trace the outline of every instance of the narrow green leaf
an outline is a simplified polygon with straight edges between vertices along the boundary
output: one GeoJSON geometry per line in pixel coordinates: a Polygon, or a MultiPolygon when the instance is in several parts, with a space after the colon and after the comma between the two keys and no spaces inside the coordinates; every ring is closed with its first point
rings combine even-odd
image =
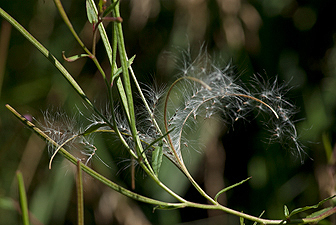
{"type": "Polygon", "coordinates": [[[330,210],[334,207],[327,207],[329,208],[325,208],[315,212],[307,216],[306,218],[310,218],[317,217],[321,215],[329,210],[330,210]]]}
{"type": "Polygon", "coordinates": [[[321,201],[317,204],[312,206],[308,206],[300,208],[298,208],[294,210],[290,213],[288,217],[290,217],[294,215],[308,210],[317,208],[327,201],[335,197],[336,195],[334,195],[332,196],[327,198],[321,201]]]}
{"type": "Polygon", "coordinates": [[[91,24],[94,24],[98,22],[98,16],[96,12],[95,8],[92,4],[92,1],[86,0],[86,8],[88,20],[91,24]]]}
{"type": "Polygon", "coordinates": [[[153,208],[153,212],[154,211],[157,209],[167,210],[171,210],[180,208],[184,208],[186,206],[182,204],[179,205],[158,205],[153,208]]]}
{"type": "Polygon", "coordinates": [[[97,122],[99,123],[95,123],[88,126],[82,134],[84,136],[88,135],[96,131],[100,128],[102,127],[109,126],[104,122],[97,122]]]}
{"type": "Polygon", "coordinates": [[[100,112],[95,109],[95,108],[89,99],[81,88],[70,74],[58,60],[40,43],[23,27],[13,18],[7,13],[2,9],[0,7],[0,15],[13,25],[20,33],[38,49],[55,67],[61,72],[64,77],[87,104],[98,113],[100,112]]]}
{"type": "Polygon", "coordinates": [[[223,189],[217,193],[214,199],[216,202],[218,198],[222,193],[223,193],[233,188],[242,184],[252,178],[253,177],[250,177],[246,179],[241,181],[242,182],[237,183],[223,189]]]}
{"type": "Polygon", "coordinates": [[[284,207],[284,214],[286,218],[288,218],[290,214],[287,206],[285,204],[284,207]]]}
{"type": "Polygon", "coordinates": [[[28,207],[26,193],[24,185],[24,182],[22,174],[20,171],[17,171],[16,174],[18,182],[19,191],[20,199],[20,204],[22,213],[22,217],[23,223],[25,225],[29,225],[29,218],[28,207]]]}
{"type": "MultiPolygon", "coordinates": [[[[262,216],[265,212],[265,210],[263,211],[262,212],[259,216],[260,219],[262,216]]],[[[257,225],[259,223],[255,222],[254,221],[253,225],[257,225]]]]}
{"type": "Polygon", "coordinates": [[[242,217],[240,217],[240,225],[245,225],[244,220],[244,218],[242,217]]]}
{"type": "MultiPolygon", "coordinates": [[[[119,76],[122,72],[122,68],[118,68],[117,70],[113,75],[111,79],[111,83],[113,83],[114,79],[119,76]]],[[[135,58],[136,55],[135,55],[129,59],[127,63],[128,65],[129,68],[130,66],[133,62],[135,58]]]]}
{"type": "Polygon", "coordinates": [[[158,138],[152,142],[146,147],[142,153],[142,154],[152,147],[154,146],[154,144],[158,143],[160,141],[175,129],[176,128],[173,128],[166,133],[158,138]]]}
{"type": "Polygon", "coordinates": [[[119,2],[119,0],[115,2],[114,2],[108,7],[107,8],[104,12],[102,17],[105,17],[106,16],[113,11],[116,6],[119,2]]]}
{"type": "Polygon", "coordinates": [[[124,87],[120,77],[117,77],[117,81],[116,81],[119,94],[125,110],[126,114],[128,120],[130,120],[130,116],[129,109],[127,106],[128,105],[128,101],[124,87]]]}
{"type": "Polygon", "coordinates": [[[66,57],[64,53],[64,50],[62,53],[63,59],[67,61],[68,62],[73,62],[81,58],[87,57],[91,57],[90,56],[89,54],[80,54],[69,57],[66,57]]]}
{"type": "Polygon", "coordinates": [[[154,150],[152,153],[152,166],[154,173],[158,176],[160,168],[162,163],[163,151],[163,142],[164,141],[160,140],[158,145],[154,150]]]}

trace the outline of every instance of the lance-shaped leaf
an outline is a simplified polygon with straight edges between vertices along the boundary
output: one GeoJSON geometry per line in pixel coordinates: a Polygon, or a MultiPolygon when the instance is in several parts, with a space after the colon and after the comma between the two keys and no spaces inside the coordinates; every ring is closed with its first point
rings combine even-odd
{"type": "Polygon", "coordinates": [[[158,205],[153,208],[153,212],[157,209],[167,210],[171,210],[181,208],[183,208],[187,206],[183,203],[178,204],[180,205],[158,205]]]}
{"type": "MultiPolygon", "coordinates": [[[[118,68],[117,70],[113,75],[111,79],[111,83],[113,83],[114,79],[119,76],[122,72],[122,68],[118,68]]],[[[129,59],[127,63],[127,66],[130,67],[130,66],[133,62],[135,58],[136,55],[135,55],[129,59]]]]}
{"type": "Polygon", "coordinates": [[[91,57],[90,56],[89,54],[80,54],[69,57],[67,57],[66,58],[65,53],[66,52],[62,51],[62,55],[63,59],[67,61],[68,62],[73,62],[81,58],[87,57],[91,57]]]}
{"type": "Polygon", "coordinates": [[[158,176],[160,168],[162,163],[163,151],[163,142],[164,141],[160,140],[158,145],[154,150],[152,153],[152,167],[154,172],[156,176],[158,176]]]}
{"type": "Polygon", "coordinates": [[[102,127],[109,126],[104,122],[97,122],[99,123],[94,123],[88,126],[85,130],[81,135],[85,136],[90,134],[96,131],[100,128],[102,127]]]}
{"type": "Polygon", "coordinates": [[[289,212],[288,208],[285,204],[284,206],[284,214],[286,218],[289,218],[290,213],[289,212]]]}
{"type": "Polygon", "coordinates": [[[98,22],[98,16],[94,6],[92,5],[92,1],[87,0],[86,3],[86,7],[87,15],[88,19],[91,24],[94,24],[98,22]]]}
{"type": "Polygon", "coordinates": [[[240,217],[240,225],[245,225],[244,218],[242,217],[240,217]]]}
{"type": "Polygon", "coordinates": [[[216,202],[218,198],[222,193],[223,193],[233,188],[242,184],[252,178],[253,177],[250,177],[246,179],[241,181],[242,182],[237,183],[223,189],[217,193],[214,199],[216,202]]]}
{"type": "Polygon", "coordinates": [[[308,206],[300,208],[295,209],[289,214],[288,218],[289,218],[294,215],[308,210],[317,208],[321,206],[322,204],[331,199],[335,197],[336,195],[334,195],[332,196],[327,198],[321,201],[317,204],[312,206],[308,206]]]}
{"type": "Polygon", "coordinates": [[[318,217],[330,210],[334,208],[332,207],[327,207],[329,208],[325,208],[315,212],[307,216],[306,218],[309,218],[318,217]]]}
{"type": "MultiPolygon", "coordinates": [[[[265,210],[263,211],[262,212],[259,216],[259,218],[261,218],[265,212],[265,210]]],[[[259,223],[255,222],[254,221],[253,225],[257,225],[259,223]]]]}

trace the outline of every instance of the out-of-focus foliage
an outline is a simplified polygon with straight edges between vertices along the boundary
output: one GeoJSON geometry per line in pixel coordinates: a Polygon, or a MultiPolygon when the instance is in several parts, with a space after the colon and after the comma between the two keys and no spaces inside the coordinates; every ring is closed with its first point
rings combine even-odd
{"type": "MultiPolygon", "coordinates": [[[[278,218],[283,216],[283,205],[287,205],[290,210],[303,206],[315,204],[324,198],[335,194],[335,155],[336,57],[335,37],[336,33],[336,3],[331,0],[314,1],[278,0],[170,0],[121,0],[121,10],[127,51],[129,56],[137,55],[132,66],[140,82],[151,84],[154,78],[158,84],[172,82],[180,61],[176,60],[182,50],[190,49],[192,54],[198,54],[201,45],[205,45],[210,54],[225,67],[231,60],[240,79],[247,81],[257,72],[267,80],[278,76],[279,82],[289,82],[288,95],[293,103],[300,108],[296,120],[307,154],[304,165],[280,145],[269,144],[266,136],[253,115],[242,121],[238,121],[233,128],[213,120],[203,135],[211,133],[201,152],[189,151],[188,165],[197,180],[212,197],[221,189],[252,176],[250,181],[220,196],[220,201],[235,209],[257,215],[266,210],[264,217],[278,218]]],[[[5,22],[1,19],[0,34],[0,144],[0,224],[19,224],[20,218],[16,205],[18,198],[15,171],[20,169],[23,173],[28,194],[29,209],[34,215],[34,220],[47,224],[76,224],[76,203],[74,181],[74,167],[56,156],[52,171],[48,170],[49,157],[45,143],[25,128],[6,111],[4,105],[8,102],[19,111],[43,123],[43,110],[55,111],[59,108],[68,113],[76,114],[84,108],[79,97],[75,95],[66,82],[45,58],[5,22]]],[[[238,224],[239,220],[216,212],[193,209],[185,209],[173,211],[152,211],[152,207],[129,200],[84,175],[85,215],[86,224],[173,224],[193,221],[198,224],[238,224]]],[[[58,14],[52,2],[40,0],[18,1],[0,1],[0,6],[20,22],[60,60],[62,50],[68,56],[82,52],[58,14]]],[[[127,154],[121,154],[115,141],[96,139],[97,153],[111,168],[106,167],[97,158],[92,161],[92,166],[109,178],[127,186],[131,187],[130,163],[127,154]]],[[[93,63],[84,58],[73,63],[64,63],[91,99],[104,110],[105,94],[104,84],[93,63]]],[[[84,1],[62,1],[70,19],[87,46],[92,46],[92,26],[87,22],[84,1]]],[[[203,201],[189,185],[186,179],[167,160],[163,160],[160,174],[173,190],[195,201],[203,201]]],[[[136,192],[164,199],[168,198],[137,169],[136,192]]],[[[107,72],[107,59],[98,41],[97,56],[107,72]]],[[[74,121],[82,123],[81,119],[76,117],[74,121]]],[[[330,224],[336,223],[332,216],[330,224]]]]}

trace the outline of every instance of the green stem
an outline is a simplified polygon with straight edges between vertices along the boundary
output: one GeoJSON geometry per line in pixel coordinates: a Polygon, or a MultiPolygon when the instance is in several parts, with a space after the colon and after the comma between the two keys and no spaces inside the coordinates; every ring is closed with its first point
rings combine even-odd
{"type": "MultiPolygon", "coordinates": [[[[119,54],[121,65],[123,73],[123,84],[125,91],[127,99],[129,114],[130,114],[129,123],[130,127],[134,140],[138,142],[138,137],[136,128],[136,124],[133,99],[131,85],[128,69],[127,61],[126,56],[127,54],[125,48],[123,35],[122,26],[119,22],[117,25],[116,23],[116,32],[118,40],[118,44],[119,54]]],[[[116,17],[120,17],[119,7],[119,3],[118,3],[115,8],[115,15],[116,17]]],[[[138,144],[137,149],[138,156],[141,153],[139,148],[141,145],[139,146],[138,144]]]]}
{"type": "Polygon", "coordinates": [[[1,8],[0,9],[0,15],[4,18],[10,23],[29,41],[55,66],[61,73],[63,76],[69,83],[80,96],[89,107],[102,118],[103,118],[106,123],[110,125],[112,125],[110,123],[100,112],[92,103],[81,88],[74,79],[71,75],[64,67],[56,58],[54,55],[53,55],[40,43],[23,27],[14,19],[7,13],[1,8]]]}
{"type": "MultiPolygon", "coordinates": [[[[182,198],[180,199],[181,203],[170,203],[157,200],[153,199],[140,195],[128,190],[113,182],[109,180],[100,174],[88,167],[81,163],[80,165],[82,170],[94,178],[100,181],[108,186],[112,189],[126,196],[138,201],[144,202],[150,204],[156,205],[163,208],[176,208],[193,207],[197,208],[206,209],[221,210],[230,214],[263,224],[290,224],[301,223],[305,224],[308,223],[317,222],[335,213],[336,213],[336,207],[331,209],[324,213],[318,216],[310,218],[298,219],[294,219],[290,221],[278,220],[274,220],[264,219],[240,212],[226,207],[218,204],[214,205],[201,204],[187,201],[182,198]]],[[[57,148],[59,145],[27,119],[16,111],[12,107],[7,104],[6,107],[19,119],[26,125],[30,128],[38,135],[43,139],[53,145],[57,148]]],[[[76,165],[77,163],[77,159],[69,153],[62,147],[59,152],[67,159],[71,162],[76,165]]],[[[151,175],[151,173],[144,167],[145,171],[155,180],[157,180],[161,187],[172,191],[160,182],[157,177],[151,175]]]]}
{"type": "MultiPolygon", "coordinates": [[[[110,83],[107,79],[106,75],[100,64],[95,56],[95,47],[93,47],[93,53],[90,52],[81,40],[80,38],[74,29],[62,5],[60,1],[61,0],[54,0],[54,2],[65,23],[68,27],[71,32],[79,44],[83,49],[89,56],[92,59],[103,78],[108,90],[108,96],[110,96],[111,89],[109,83],[110,83]]],[[[93,46],[95,46],[96,38],[96,29],[94,32],[93,46]]]]}
{"type": "MultiPolygon", "coordinates": [[[[164,106],[164,124],[166,132],[168,133],[169,129],[168,128],[168,121],[167,116],[168,106],[168,102],[170,94],[174,86],[179,82],[184,79],[189,79],[199,83],[209,90],[212,88],[202,81],[196,78],[187,76],[184,76],[174,81],[174,82],[170,87],[168,90],[165,101],[164,106]]],[[[181,159],[175,149],[171,139],[170,134],[167,135],[167,136],[169,144],[174,155],[178,163],[178,165],[182,171],[186,173],[186,174],[190,174],[185,166],[181,154],[181,159]]]]}
{"type": "MultiPolygon", "coordinates": [[[[143,150],[139,136],[137,131],[136,122],[132,92],[131,84],[130,79],[128,68],[129,67],[128,63],[127,54],[125,48],[124,39],[123,37],[122,24],[118,22],[115,26],[115,30],[118,42],[118,47],[121,66],[123,73],[123,87],[124,87],[127,100],[127,106],[123,105],[128,109],[129,115],[128,121],[131,131],[135,145],[135,151],[136,151],[140,162],[142,158],[145,163],[147,168],[149,169],[152,174],[154,174],[154,172],[150,165],[147,158],[145,154],[142,154],[143,150]]],[[[114,10],[115,17],[120,17],[119,6],[119,1],[114,10]]]]}
{"type": "Polygon", "coordinates": [[[78,225],[84,225],[84,209],[83,190],[82,175],[81,164],[82,164],[80,160],[77,160],[77,170],[76,179],[77,197],[77,213],[78,225]]]}
{"type": "MultiPolygon", "coordinates": [[[[81,163],[82,170],[94,178],[100,181],[108,186],[114,190],[126,196],[138,201],[144,202],[150,204],[169,207],[185,207],[188,205],[185,203],[169,203],[149,198],[135,193],[109,180],[103,176],[92,169],[88,167],[81,163]]],[[[19,113],[7,103],[6,107],[19,119],[27,126],[31,129],[39,136],[50,144],[57,148],[60,146],[52,139],[32,123],[19,113]]],[[[63,148],[60,148],[59,152],[68,160],[76,166],[78,159],[72,155],[63,148]]]]}
{"type": "Polygon", "coordinates": [[[22,216],[23,224],[25,225],[29,225],[29,217],[28,206],[26,193],[24,183],[23,177],[21,172],[19,171],[17,171],[16,174],[18,182],[19,192],[20,197],[20,201],[22,216]]]}

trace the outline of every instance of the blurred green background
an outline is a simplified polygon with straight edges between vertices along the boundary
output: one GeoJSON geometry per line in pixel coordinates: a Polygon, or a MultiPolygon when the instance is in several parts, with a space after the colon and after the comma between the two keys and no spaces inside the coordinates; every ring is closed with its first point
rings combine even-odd
{"type": "MultiPolygon", "coordinates": [[[[290,89],[286,95],[300,110],[295,119],[306,154],[304,164],[280,145],[269,144],[261,123],[255,120],[253,115],[247,118],[249,122],[238,120],[234,127],[226,126],[219,120],[206,124],[199,132],[203,139],[204,150],[198,152],[189,150],[187,162],[195,178],[210,195],[214,196],[218,190],[252,176],[250,181],[228,192],[220,201],[229,207],[258,216],[264,209],[266,218],[282,219],[284,203],[290,210],[308,205],[314,205],[322,199],[335,194],[335,157],[336,53],[336,2],[332,0],[313,1],[285,0],[127,0],[121,0],[121,9],[126,47],[129,57],[136,55],[133,67],[140,82],[147,84],[157,83],[162,84],[172,82],[176,76],[176,65],[173,60],[181,51],[190,49],[197,53],[203,44],[207,50],[223,67],[231,61],[241,80],[248,83],[255,72],[269,80],[277,76],[280,83],[288,81],[290,89]]],[[[33,224],[76,224],[76,199],[74,183],[74,167],[57,156],[52,170],[48,170],[49,155],[46,144],[18,121],[4,106],[8,103],[21,113],[32,116],[35,120],[43,123],[43,112],[62,110],[71,116],[81,110],[89,116],[79,97],[54,67],[20,34],[1,19],[0,32],[0,224],[21,224],[21,218],[17,208],[18,194],[15,172],[20,169],[24,176],[33,224]]],[[[85,175],[84,183],[85,203],[85,224],[239,224],[239,219],[216,211],[208,211],[189,208],[171,211],[153,211],[153,206],[135,202],[120,195],[85,175]]],[[[60,60],[62,50],[68,56],[82,52],[60,17],[52,1],[48,0],[7,1],[0,0],[0,6],[25,27],[60,60]]],[[[91,166],[112,180],[130,188],[131,178],[128,158],[116,141],[97,137],[94,143],[99,149],[97,153],[111,168],[106,167],[95,157],[91,166]]],[[[106,100],[104,83],[92,62],[84,58],[73,63],[63,63],[98,107],[104,109],[106,100]]],[[[63,1],[64,7],[74,27],[88,47],[92,45],[92,27],[86,20],[85,1],[63,1]]],[[[179,172],[166,159],[160,175],[173,190],[193,201],[204,202],[179,172]]],[[[138,169],[136,173],[136,191],[148,196],[172,200],[161,191],[138,169]]],[[[110,70],[101,43],[97,42],[97,56],[105,70],[110,70]]],[[[320,224],[336,224],[334,216],[320,224]]],[[[84,118],[75,118],[78,123],[84,118]]]]}

